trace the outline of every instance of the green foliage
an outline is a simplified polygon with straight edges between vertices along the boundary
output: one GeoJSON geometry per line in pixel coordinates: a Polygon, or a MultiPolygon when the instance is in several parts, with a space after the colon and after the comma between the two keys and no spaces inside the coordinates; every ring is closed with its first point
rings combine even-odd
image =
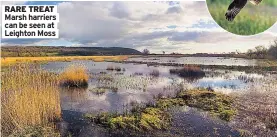
{"type": "Polygon", "coordinates": [[[140,112],[134,112],[130,114],[124,114],[126,115],[120,114],[103,112],[97,115],[91,114],[85,114],[84,117],[96,123],[101,125],[106,126],[112,129],[131,129],[141,131],[147,131],[155,129],[166,129],[169,125],[170,117],[168,113],[159,108],[149,107],[146,108],[136,109],[140,112]]]}
{"type": "Polygon", "coordinates": [[[265,0],[264,3],[265,4],[271,6],[277,6],[277,1],[275,0],[265,0]]]}
{"type": "Polygon", "coordinates": [[[187,106],[199,108],[203,110],[208,111],[214,114],[220,118],[221,119],[226,121],[230,121],[232,117],[236,114],[236,110],[234,109],[232,105],[233,99],[230,97],[226,95],[219,93],[214,93],[216,92],[200,89],[195,89],[197,90],[181,91],[176,98],[163,99],[159,99],[157,103],[157,106],[162,108],[166,108],[178,105],[181,106],[187,105],[187,106]]]}
{"type": "Polygon", "coordinates": [[[230,121],[233,115],[235,115],[236,112],[232,110],[223,110],[219,113],[219,117],[224,120],[229,121],[230,121]]]}
{"type": "Polygon", "coordinates": [[[171,118],[170,114],[166,110],[171,107],[178,106],[182,106],[187,105],[187,106],[199,108],[210,112],[214,114],[223,120],[230,121],[232,117],[236,114],[236,110],[232,107],[233,99],[226,95],[220,93],[216,93],[205,89],[195,89],[197,90],[182,91],[177,94],[177,96],[172,98],[158,99],[155,105],[144,107],[138,106],[134,107],[130,114],[122,114],[102,112],[102,113],[94,115],[95,114],[85,114],[84,117],[96,123],[101,125],[106,126],[112,129],[131,129],[139,131],[151,131],[155,129],[161,130],[162,129],[166,129],[170,126],[171,118]]]}
{"type": "Polygon", "coordinates": [[[232,98],[228,96],[223,94],[205,90],[192,90],[184,93],[180,96],[181,98],[185,99],[187,105],[192,107],[196,107],[204,110],[209,111],[213,113],[223,120],[230,121],[231,117],[236,113],[236,110],[232,107],[233,100],[232,98]]]}
{"type": "Polygon", "coordinates": [[[157,106],[161,108],[169,108],[173,106],[182,106],[186,105],[184,100],[181,98],[169,98],[167,99],[159,99],[157,102],[157,106]]]}
{"type": "Polygon", "coordinates": [[[232,1],[214,0],[207,0],[209,10],[213,18],[218,24],[220,26],[226,30],[232,33],[242,35],[251,35],[260,33],[266,30],[272,26],[276,21],[276,9],[268,6],[277,6],[277,2],[276,1],[272,1],[268,2],[267,1],[263,1],[261,5],[255,6],[251,4],[247,4],[247,6],[241,10],[241,11],[236,17],[234,21],[232,22],[227,21],[225,17],[225,14],[229,5],[232,1]]]}

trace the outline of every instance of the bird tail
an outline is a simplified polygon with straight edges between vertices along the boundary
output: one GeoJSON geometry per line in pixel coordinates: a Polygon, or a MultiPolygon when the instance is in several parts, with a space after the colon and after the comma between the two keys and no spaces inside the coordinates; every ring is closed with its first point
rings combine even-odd
{"type": "Polygon", "coordinates": [[[257,5],[263,0],[250,0],[251,3],[255,5],[257,5]]]}

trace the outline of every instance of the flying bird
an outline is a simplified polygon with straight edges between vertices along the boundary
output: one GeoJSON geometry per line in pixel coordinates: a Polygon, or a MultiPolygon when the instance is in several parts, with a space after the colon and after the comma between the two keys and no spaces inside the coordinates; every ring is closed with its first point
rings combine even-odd
{"type": "Polygon", "coordinates": [[[238,14],[241,10],[246,4],[248,1],[253,4],[256,5],[257,5],[263,0],[233,0],[233,1],[229,6],[227,11],[225,15],[227,20],[229,21],[233,21],[238,14]]]}

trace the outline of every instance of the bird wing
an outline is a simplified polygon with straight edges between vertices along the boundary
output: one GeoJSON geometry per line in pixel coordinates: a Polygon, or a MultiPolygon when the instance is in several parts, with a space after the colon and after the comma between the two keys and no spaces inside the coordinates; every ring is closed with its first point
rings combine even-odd
{"type": "Polygon", "coordinates": [[[262,0],[250,0],[250,4],[251,3],[255,5],[259,5],[257,4],[261,3],[262,0]]]}
{"type": "Polygon", "coordinates": [[[234,19],[244,6],[246,5],[247,1],[248,0],[234,0],[229,6],[227,11],[225,15],[227,20],[229,21],[233,21],[234,19]]]}

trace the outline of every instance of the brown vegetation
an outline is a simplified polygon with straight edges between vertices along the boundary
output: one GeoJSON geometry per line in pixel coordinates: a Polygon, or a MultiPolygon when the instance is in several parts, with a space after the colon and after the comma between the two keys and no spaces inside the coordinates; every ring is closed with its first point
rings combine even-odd
{"type": "Polygon", "coordinates": [[[187,65],[182,68],[180,69],[170,69],[170,73],[179,75],[181,77],[203,77],[205,76],[205,72],[200,69],[202,68],[192,65],[187,65]]]}
{"type": "Polygon", "coordinates": [[[154,77],[158,77],[160,74],[159,70],[154,70],[152,71],[151,71],[149,75],[154,77]]]}
{"type": "Polygon", "coordinates": [[[88,81],[89,77],[84,66],[78,65],[70,65],[65,71],[61,73],[59,77],[60,83],[60,85],[64,86],[73,87],[84,87],[88,86],[88,81]]]}
{"type": "Polygon", "coordinates": [[[30,127],[39,126],[44,127],[49,126],[49,124],[53,126],[51,122],[61,117],[61,113],[59,93],[57,76],[51,73],[43,71],[39,67],[32,65],[24,64],[7,68],[2,74],[1,89],[1,102],[2,108],[1,115],[2,135],[6,136],[10,134],[20,134],[25,132],[26,127],[30,127]]]}

